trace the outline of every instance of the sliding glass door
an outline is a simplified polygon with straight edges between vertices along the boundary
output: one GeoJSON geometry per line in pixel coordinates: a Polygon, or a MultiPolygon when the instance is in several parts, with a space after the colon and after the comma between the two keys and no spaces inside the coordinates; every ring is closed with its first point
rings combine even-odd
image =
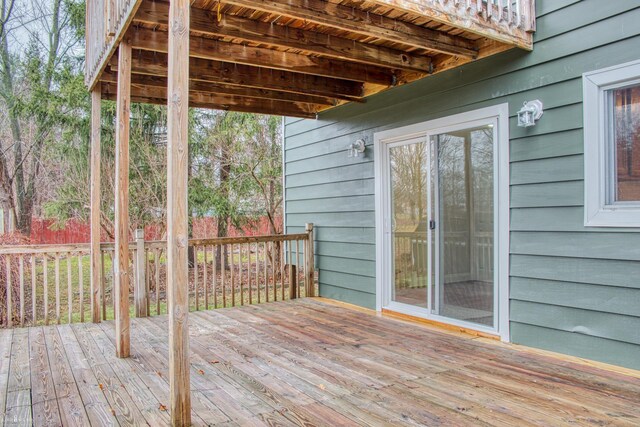
{"type": "Polygon", "coordinates": [[[408,306],[430,315],[476,324],[491,328],[496,327],[496,305],[494,239],[495,217],[494,200],[495,119],[471,125],[454,127],[420,137],[401,140],[386,144],[388,243],[389,300],[391,305],[408,306]]]}

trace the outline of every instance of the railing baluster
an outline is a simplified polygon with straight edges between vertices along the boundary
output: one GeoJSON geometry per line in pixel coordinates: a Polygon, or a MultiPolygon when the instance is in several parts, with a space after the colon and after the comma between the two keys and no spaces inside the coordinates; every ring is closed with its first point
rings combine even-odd
{"type": "Polygon", "coordinates": [[[259,271],[260,264],[259,259],[259,243],[255,241],[255,279],[257,298],[257,302],[259,305],[260,301],[260,292],[259,271]]]}
{"type": "Polygon", "coordinates": [[[265,290],[265,301],[269,303],[269,285],[268,262],[268,242],[264,242],[263,255],[264,276],[265,290]]]}
{"type": "Polygon", "coordinates": [[[218,246],[214,244],[212,247],[212,283],[213,303],[214,309],[218,308],[217,289],[217,258],[218,246]]]}
{"type": "Polygon", "coordinates": [[[232,294],[231,295],[232,299],[231,306],[234,307],[236,306],[236,287],[234,269],[235,271],[235,248],[234,250],[235,245],[232,243],[230,246],[230,254],[231,258],[230,262],[231,276],[231,290],[232,294]]]}
{"type": "Polygon", "coordinates": [[[67,287],[68,309],[68,323],[72,323],[73,305],[72,277],[71,258],[69,254],[66,259],[67,263],[67,287]]]}
{"type": "Polygon", "coordinates": [[[106,293],[105,291],[106,285],[106,279],[105,256],[105,252],[101,250],[101,293],[102,315],[102,320],[106,320],[107,315],[106,312],[106,301],[105,297],[106,293]]]}
{"type": "Polygon", "coordinates": [[[244,282],[243,277],[244,279],[244,274],[242,274],[242,244],[238,244],[238,279],[240,282],[240,305],[244,305],[244,282]]]}
{"type": "Polygon", "coordinates": [[[78,268],[79,290],[79,302],[80,318],[80,322],[84,322],[84,279],[83,275],[82,254],[77,257],[78,264],[78,268]]]}
{"type": "Polygon", "coordinates": [[[43,287],[44,305],[43,310],[44,308],[44,320],[46,326],[49,322],[49,314],[48,305],[49,301],[48,294],[48,261],[46,253],[43,258],[43,287]]]}
{"type": "Polygon", "coordinates": [[[31,287],[32,309],[32,319],[31,321],[33,326],[35,326],[37,321],[37,302],[36,283],[37,279],[36,272],[36,259],[35,255],[31,255],[31,282],[32,280],[31,287]]]}
{"type": "Polygon", "coordinates": [[[276,264],[276,258],[277,254],[276,246],[275,242],[272,242],[271,247],[271,265],[273,284],[273,301],[277,301],[277,285],[276,264]]]}
{"type": "Polygon", "coordinates": [[[203,247],[203,278],[204,296],[204,300],[205,310],[209,310],[209,294],[208,290],[209,286],[208,281],[208,259],[207,255],[208,253],[206,244],[203,247]]]}
{"type": "Polygon", "coordinates": [[[145,248],[145,291],[146,295],[145,299],[146,303],[146,312],[149,317],[151,314],[150,308],[151,304],[150,295],[150,284],[151,280],[150,273],[151,275],[150,266],[150,261],[149,257],[150,253],[150,249],[145,248]]]}
{"type": "Polygon", "coordinates": [[[285,262],[285,255],[284,251],[286,246],[284,241],[277,246],[278,250],[278,255],[279,263],[278,267],[279,271],[281,287],[281,300],[284,301],[285,299],[285,268],[284,270],[285,262]]]}
{"type": "Polygon", "coordinates": [[[301,271],[300,256],[300,240],[296,240],[296,284],[297,288],[296,290],[296,294],[298,297],[300,296],[299,275],[301,271]]]}
{"type": "Polygon", "coordinates": [[[59,254],[56,252],[54,264],[55,280],[55,292],[56,314],[56,320],[57,324],[60,324],[60,271],[59,266],[60,268],[60,263],[59,254]]]}
{"type": "Polygon", "coordinates": [[[227,245],[225,244],[220,246],[220,259],[221,279],[223,306],[224,307],[228,306],[227,305],[226,278],[226,273],[227,261],[226,263],[227,249],[226,251],[227,245]]]}
{"type": "Polygon", "coordinates": [[[11,255],[5,255],[6,273],[6,297],[7,307],[6,305],[7,320],[6,324],[9,329],[13,326],[12,311],[13,310],[12,303],[12,291],[11,268],[11,255]]]}
{"type": "Polygon", "coordinates": [[[305,297],[309,296],[308,295],[308,276],[307,272],[308,267],[307,258],[307,240],[303,241],[302,249],[303,255],[302,254],[303,266],[304,273],[303,280],[303,287],[305,291],[305,297]]]}
{"type": "Polygon", "coordinates": [[[252,292],[251,271],[251,244],[247,242],[247,271],[248,293],[248,303],[249,305],[253,304],[252,292]]]}
{"type": "Polygon", "coordinates": [[[19,284],[20,288],[19,292],[20,292],[19,296],[20,300],[20,326],[24,326],[25,314],[25,300],[24,277],[24,256],[20,254],[19,261],[19,279],[20,283],[19,284]]]}
{"type": "Polygon", "coordinates": [[[198,246],[193,246],[193,254],[194,258],[193,263],[194,288],[195,296],[195,311],[199,311],[199,301],[198,278],[198,246]]]}

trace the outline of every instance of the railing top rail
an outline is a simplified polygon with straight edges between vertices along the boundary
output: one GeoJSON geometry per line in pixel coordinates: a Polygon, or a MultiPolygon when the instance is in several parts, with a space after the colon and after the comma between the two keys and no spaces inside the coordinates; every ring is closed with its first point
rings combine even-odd
{"type": "MultiPolygon", "coordinates": [[[[219,245],[230,244],[239,244],[265,242],[271,242],[305,240],[309,238],[307,233],[300,233],[298,234],[285,234],[271,235],[249,236],[196,239],[189,239],[189,246],[219,245]]],[[[74,244],[20,245],[14,246],[0,247],[0,255],[43,254],[70,253],[77,252],[89,252],[90,248],[90,243],[76,243],[74,244]]],[[[155,240],[153,241],[145,241],[145,247],[152,248],[160,248],[166,246],[166,240],[155,240]]],[[[115,244],[112,242],[102,242],[100,246],[102,250],[113,250],[115,244]]],[[[129,249],[135,249],[135,242],[129,242],[129,249]]]]}
{"type": "Polygon", "coordinates": [[[232,244],[266,242],[305,240],[308,238],[308,234],[304,233],[299,234],[287,234],[271,235],[251,236],[229,237],[202,239],[190,239],[188,244],[196,246],[209,245],[232,244]]]}
{"type": "Polygon", "coordinates": [[[78,243],[76,244],[69,244],[23,245],[0,247],[0,255],[36,254],[41,253],[65,253],[89,251],[90,247],[89,243],[78,243]]]}

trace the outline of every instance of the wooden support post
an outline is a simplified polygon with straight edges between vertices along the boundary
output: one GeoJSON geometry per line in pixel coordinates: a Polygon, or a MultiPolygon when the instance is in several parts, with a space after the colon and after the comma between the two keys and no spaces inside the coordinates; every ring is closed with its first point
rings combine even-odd
{"type": "Polygon", "coordinates": [[[167,114],[168,127],[167,160],[167,283],[169,326],[169,367],[171,420],[173,426],[189,426],[191,421],[189,333],[188,335],[188,279],[189,275],[188,260],[188,217],[187,212],[188,146],[189,65],[190,0],[171,0],[169,14],[167,114]]]}
{"type": "Polygon", "coordinates": [[[144,240],[144,229],[137,229],[135,232],[136,254],[136,267],[135,276],[136,274],[134,293],[135,313],[136,317],[147,317],[148,313],[147,309],[148,303],[148,298],[146,282],[146,256],[144,240]]]}
{"type": "Polygon", "coordinates": [[[305,226],[305,230],[308,236],[306,249],[305,254],[306,259],[305,272],[307,276],[307,284],[308,288],[306,290],[305,296],[310,297],[315,296],[315,278],[314,255],[314,246],[313,227],[313,223],[307,223],[305,226]]]}
{"type": "Polygon", "coordinates": [[[100,198],[101,178],[101,173],[100,169],[101,161],[101,84],[98,82],[91,94],[91,149],[90,170],[91,174],[90,181],[90,238],[91,242],[90,253],[90,272],[91,304],[92,322],[96,323],[100,323],[100,298],[102,294],[100,235],[100,220],[101,202],[100,198]]]}
{"type": "Polygon", "coordinates": [[[115,236],[114,289],[116,355],[121,358],[129,357],[130,351],[129,284],[129,179],[129,141],[131,70],[131,45],[124,39],[119,45],[119,58],[116,112],[116,132],[115,199],[115,236]]]}
{"type": "Polygon", "coordinates": [[[10,329],[13,325],[13,319],[12,314],[13,310],[12,301],[12,291],[11,268],[11,259],[10,255],[5,255],[6,271],[6,307],[7,319],[6,326],[10,329]]]}
{"type": "Polygon", "coordinates": [[[290,261],[289,266],[289,283],[290,299],[296,299],[297,297],[297,266],[292,264],[290,261]]]}

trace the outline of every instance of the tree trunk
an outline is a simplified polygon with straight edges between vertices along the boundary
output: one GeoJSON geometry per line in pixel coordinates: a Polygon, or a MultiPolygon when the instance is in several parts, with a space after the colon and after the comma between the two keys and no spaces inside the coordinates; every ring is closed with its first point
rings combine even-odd
{"type": "MultiPolygon", "coordinates": [[[[228,183],[231,171],[231,168],[223,154],[223,158],[221,159],[220,176],[220,186],[225,197],[228,198],[228,183]]],[[[223,271],[228,269],[228,256],[227,245],[219,247],[224,250],[218,250],[216,253],[216,265],[219,271],[223,271]]],[[[226,212],[221,215],[219,214],[217,218],[217,237],[226,237],[228,233],[229,218],[226,212]]]]}

